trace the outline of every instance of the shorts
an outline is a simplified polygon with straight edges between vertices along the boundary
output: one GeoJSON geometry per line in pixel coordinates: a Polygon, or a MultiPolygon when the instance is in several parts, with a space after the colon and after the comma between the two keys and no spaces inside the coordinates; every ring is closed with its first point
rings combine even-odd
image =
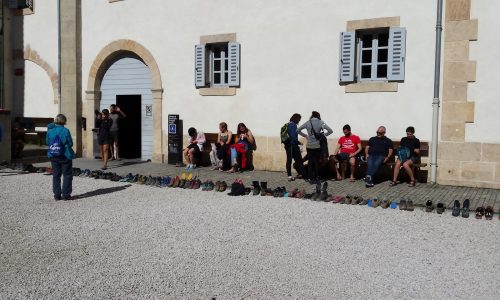
{"type": "Polygon", "coordinates": [[[348,161],[350,158],[350,154],[348,153],[344,153],[342,152],[338,154],[337,153],[336,157],[339,162],[344,161],[348,161]]]}
{"type": "Polygon", "coordinates": [[[409,157],[411,158],[407,158],[405,161],[406,163],[407,160],[411,160],[413,164],[416,164],[418,162],[418,158],[416,157],[409,157]]]}
{"type": "Polygon", "coordinates": [[[112,138],[109,136],[99,137],[98,135],[98,144],[101,145],[108,145],[112,144],[112,138]]]}
{"type": "Polygon", "coordinates": [[[116,143],[117,142],[118,142],[119,135],[119,131],[110,131],[110,137],[111,141],[116,143]]]}
{"type": "Polygon", "coordinates": [[[197,144],[191,144],[186,148],[189,149],[194,149],[194,155],[199,155],[201,153],[200,149],[197,144]]]}

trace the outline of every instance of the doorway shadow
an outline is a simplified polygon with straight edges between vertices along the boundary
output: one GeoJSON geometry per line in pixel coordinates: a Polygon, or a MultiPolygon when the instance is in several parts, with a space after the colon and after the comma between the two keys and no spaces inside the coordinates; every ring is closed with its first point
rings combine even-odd
{"type": "Polygon", "coordinates": [[[108,194],[121,191],[124,190],[129,187],[133,185],[129,184],[128,184],[127,185],[115,187],[107,188],[103,188],[88,192],[78,195],[72,196],[72,200],[77,200],[85,198],[88,198],[100,195],[108,194]]]}

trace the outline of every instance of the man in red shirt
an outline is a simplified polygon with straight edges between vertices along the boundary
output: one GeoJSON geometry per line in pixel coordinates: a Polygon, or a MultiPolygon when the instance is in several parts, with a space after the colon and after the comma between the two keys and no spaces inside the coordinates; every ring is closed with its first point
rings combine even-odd
{"type": "Polygon", "coordinates": [[[339,139],[336,148],[334,152],[339,163],[339,167],[341,175],[341,177],[337,177],[338,180],[341,180],[345,178],[346,162],[348,161],[350,165],[350,183],[355,181],[354,175],[355,169],[356,156],[362,149],[361,141],[359,136],[352,134],[350,125],[347,124],[343,126],[343,130],[344,136],[339,139]]]}

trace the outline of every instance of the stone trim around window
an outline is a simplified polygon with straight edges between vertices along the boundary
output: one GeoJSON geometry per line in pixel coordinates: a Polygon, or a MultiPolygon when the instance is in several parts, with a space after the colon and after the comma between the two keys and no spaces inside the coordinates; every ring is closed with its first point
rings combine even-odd
{"type": "MultiPolygon", "coordinates": [[[[228,33],[222,34],[210,35],[200,36],[200,44],[226,43],[233,42],[237,42],[236,33],[228,33]]],[[[204,96],[232,96],[236,95],[236,87],[223,87],[213,88],[198,88],[199,95],[204,96]]]]}
{"type": "MultiPolygon", "coordinates": [[[[383,18],[378,18],[357,20],[353,20],[347,21],[346,26],[346,31],[350,32],[358,30],[375,28],[388,27],[400,27],[400,17],[385,17],[383,18]]],[[[398,92],[398,82],[372,82],[362,83],[358,82],[344,85],[345,87],[345,93],[353,93],[376,92],[398,92]]]]}

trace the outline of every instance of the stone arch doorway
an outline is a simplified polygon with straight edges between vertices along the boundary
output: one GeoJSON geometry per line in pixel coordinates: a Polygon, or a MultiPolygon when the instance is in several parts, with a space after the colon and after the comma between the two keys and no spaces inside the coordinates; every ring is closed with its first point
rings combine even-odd
{"type": "MultiPolygon", "coordinates": [[[[152,84],[151,93],[152,91],[153,143],[153,148],[152,161],[157,162],[164,162],[163,147],[162,120],[162,97],[163,91],[160,73],[158,66],[154,58],[146,48],[137,42],[130,40],[118,40],[109,44],[102,49],[94,60],[89,72],[87,87],[84,106],[84,117],[86,117],[87,128],[92,128],[95,121],[94,111],[100,108],[101,96],[101,86],[103,78],[106,72],[113,63],[124,57],[134,56],[141,60],[149,69],[151,74],[152,84]]],[[[86,157],[93,157],[93,132],[88,129],[85,133],[84,153],[86,157]]]]}

